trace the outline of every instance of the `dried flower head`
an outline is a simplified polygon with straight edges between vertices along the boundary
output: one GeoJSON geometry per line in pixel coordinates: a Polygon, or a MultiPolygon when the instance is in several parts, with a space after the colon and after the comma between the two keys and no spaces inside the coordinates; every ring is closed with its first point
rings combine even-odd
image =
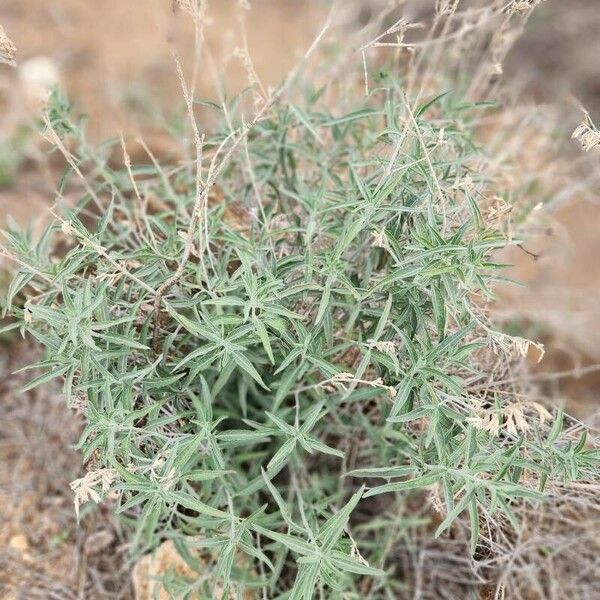
{"type": "Polygon", "coordinates": [[[520,404],[510,404],[503,409],[504,422],[504,426],[509,433],[513,435],[518,435],[519,432],[525,433],[529,431],[530,427],[525,416],[524,405],[520,404]]]}
{"type": "Polygon", "coordinates": [[[172,5],[174,11],[179,10],[193,14],[197,8],[197,4],[196,0],[173,0],[172,5]]]}
{"type": "Polygon", "coordinates": [[[358,378],[353,373],[343,372],[335,375],[328,380],[321,383],[321,387],[329,388],[331,384],[344,390],[348,389],[348,384],[362,384],[371,387],[381,388],[386,390],[391,398],[393,398],[397,395],[397,391],[394,387],[386,385],[380,377],[373,380],[369,380],[358,378]]]}
{"type": "Polygon", "coordinates": [[[487,219],[490,224],[497,225],[501,223],[509,216],[513,209],[512,205],[508,203],[505,199],[499,196],[494,196],[492,199],[492,204],[487,212],[487,219]]]}
{"type": "Polygon", "coordinates": [[[188,14],[195,18],[203,20],[206,14],[207,6],[206,0],[173,0],[172,7],[174,12],[179,10],[188,14]]]}
{"type": "Polygon", "coordinates": [[[355,376],[351,373],[345,372],[341,372],[333,376],[330,380],[331,383],[345,383],[353,381],[355,376]]]}
{"type": "Polygon", "coordinates": [[[77,479],[71,482],[70,486],[75,495],[74,502],[76,514],[79,518],[79,507],[90,500],[96,503],[100,502],[102,498],[101,493],[104,495],[109,491],[118,474],[116,470],[105,468],[90,471],[82,478],[77,479]],[[96,488],[100,485],[100,493],[96,488]]]}
{"type": "Polygon", "coordinates": [[[15,58],[17,50],[14,44],[6,34],[4,30],[0,24],[0,62],[16,68],[16,63],[15,58]]]}
{"type": "Polygon", "coordinates": [[[372,233],[372,241],[371,243],[372,247],[382,248],[385,249],[389,248],[389,245],[385,231],[381,230],[382,231],[377,231],[372,233]]]}
{"type": "Polygon", "coordinates": [[[541,0],[514,0],[507,8],[509,14],[523,13],[529,11],[533,9],[543,1],[541,0]]]}
{"type": "Polygon", "coordinates": [[[467,422],[471,423],[476,429],[489,432],[493,437],[497,437],[502,429],[515,436],[521,433],[526,433],[531,430],[530,422],[536,417],[541,426],[552,417],[549,411],[542,405],[533,401],[527,402],[513,402],[499,409],[493,408],[478,411],[476,415],[467,418],[467,422]],[[528,420],[527,411],[535,413],[535,416],[530,416],[528,420]]]}
{"type": "Polygon", "coordinates": [[[254,67],[252,60],[248,51],[245,47],[241,47],[237,46],[233,51],[233,55],[240,60],[245,71],[247,75],[248,80],[251,86],[260,86],[260,81],[254,67]]]}
{"type": "Polygon", "coordinates": [[[391,355],[395,355],[397,351],[397,348],[394,342],[390,341],[380,341],[368,340],[366,345],[370,348],[374,348],[379,351],[386,354],[391,355]]]}
{"type": "Polygon", "coordinates": [[[591,120],[590,116],[586,113],[583,121],[575,130],[572,135],[572,138],[578,140],[582,146],[583,150],[587,152],[600,147],[600,132],[591,120]]]}
{"type": "Polygon", "coordinates": [[[463,178],[458,178],[454,184],[454,189],[460,190],[465,192],[470,193],[474,190],[475,186],[474,182],[470,174],[466,174],[463,178]]]}
{"type": "Polygon", "coordinates": [[[495,353],[501,351],[509,355],[514,355],[523,357],[527,357],[529,350],[533,347],[537,349],[539,353],[537,362],[541,361],[545,354],[545,349],[543,344],[518,336],[512,336],[498,332],[491,332],[489,340],[492,348],[495,353]]]}
{"type": "Polygon", "coordinates": [[[61,225],[61,230],[64,235],[71,236],[75,233],[75,231],[69,221],[63,221],[61,225]]]}
{"type": "Polygon", "coordinates": [[[496,438],[500,430],[500,419],[497,411],[493,410],[487,410],[477,415],[467,418],[467,422],[471,423],[478,430],[486,431],[496,438]]]}
{"type": "Polygon", "coordinates": [[[447,16],[452,15],[456,11],[458,4],[459,0],[436,0],[435,12],[439,16],[447,16]]]}

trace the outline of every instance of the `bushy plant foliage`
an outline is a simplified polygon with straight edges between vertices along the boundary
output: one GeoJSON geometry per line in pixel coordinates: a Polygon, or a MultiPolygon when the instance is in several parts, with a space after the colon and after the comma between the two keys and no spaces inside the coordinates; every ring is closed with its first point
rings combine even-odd
{"type": "Polygon", "coordinates": [[[78,444],[91,472],[73,485],[79,502],[102,499],[109,491],[139,553],[170,538],[199,576],[193,582],[170,577],[165,583],[173,597],[212,598],[227,590],[242,598],[254,593],[270,598],[397,598],[402,590],[402,575],[394,557],[394,546],[428,515],[407,516],[406,505],[416,498],[441,516],[429,531],[439,536],[465,515],[471,527],[471,553],[486,551],[479,527],[506,521],[519,528],[512,506],[543,499],[547,479],[586,479],[597,465],[598,453],[561,436],[562,414],[552,420],[544,407],[522,401],[508,386],[486,381],[491,364],[525,353],[529,343],[494,331],[486,316],[486,303],[501,267],[490,256],[509,242],[499,213],[497,191],[484,170],[485,156],[474,141],[476,119],[485,108],[449,93],[420,100],[406,96],[403,83],[382,71],[376,89],[345,98],[346,112],[330,112],[323,96],[337,90],[307,91],[296,105],[279,98],[250,129],[242,123],[242,102],[232,102],[221,126],[204,138],[197,159],[159,167],[157,163],[116,166],[108,158],[117,142],[95,150],[86,143],[81,126],[71,121],[66,103],[55,96],[46,117],[46,132],[72,159],[58,190],[55,220],[38,242],[15,230],[6,231],[7,251],[20,264],[7,297],[7,311],[18,319],[12,326],[34,337],[47,352],[29,388],[61,376],[67,403],[84,413],[87,425],[78,444]],[[80,188],[80,173],[90,173],[75,207],[61,197],[80,188]],[[220,161],[242,136],[246,136],[226,160],[220,161]]]}

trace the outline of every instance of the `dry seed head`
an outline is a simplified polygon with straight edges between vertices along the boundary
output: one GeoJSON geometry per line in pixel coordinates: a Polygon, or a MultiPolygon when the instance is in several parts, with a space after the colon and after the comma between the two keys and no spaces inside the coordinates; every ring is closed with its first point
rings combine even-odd
{"type": "Polygon", "coordinates": [[[391,355],[395,355],[397,350],[396,345],[391,341],[380,341],[368,340],[366,345],[370,348],[374,348],[379,351],[386,354],[391,355]]]}
{"type": "Polygon", "coordinates": [[[462,190],[466,192],[472,192],[475,187],[472,177],[468,174],[461,178],[458,178],[454,184],[453,188],[462,190]]]}
{"type": "Polygon", "coordinates": [[[396,24],[391,27],[388,31],[389,34],[397,34],[397,38],[398,44],[402,42],[406,31],[411,28],[415,28],[415,25],[410,23],[405,19],[401,18],[396,24]]]}
{"type": "Polygon", "coordinates": [[[187,12],[191,14],[195,14],[197,7],[197,2],[194,0],[173,0],[173,10],[180,10],[184,12],[187,12]]]}
{"type": "Polygon", "coordinates": [[[494,409],[483,410],[476,415],[468,418],[467,421],[473,425],[476,429],[489,432],[494,438],[499,435],[501,428],[500,416],[502,415],[503,427],[509,434],[516,435],[528,432],[531,428],[525,412],[528,408],[536,412],[538,421],[542,425],[552,417],[549,411],[542,405],[536,402],[522,402],[509,404],[498,411],[494,409]]]}
{"type": "Polygon", "coordinates": [[[95,489],[100,485],[102,493],[106,494],[118,475],[117,470],[105,468],[96,470],[90,471],[82,478],[77,479],[71,482],[70,486],[75,495],[74,502],[76,514],[79,518],[79,510],[80,506],[90,500],[98,504],[101,500],[101,494],[95,489]]]}
{"type": "Polygon", "coordinates": [[[389,245],[385,231],[381,231],[372,233],[372,239],[371,246],[379,248],[388,249],[389,245]]]}
{"type": "Polygon", "coordinates": [[[488,410],[478,415],[467,418],[467,421],[473,425],[478,430],[486,431],[495,437],[499,434],[500,428],[500,421],[497,412],[493,410],[488,410]]]}
{"type": "Polygon", "coordinates": [[[172,6],[174,12],[178,10],[186,13],[195,18],[202,19],[206,16],[207,4],[206,0],[173,0],[172,6]]]}
{"type": "Polygon", "coordinates": [[[347,384],[350,383],[362,384],[371,387],[385,389],[392,399],[397,395],[397,390],[391,386],[385,385],[380,377],[373,380],[366,380],[357,378],[353,373],[343,372],[335,375],[330,379],[320,384],[323,387],[328,388],[330,383],[340,387],[343,389],[347,389],[347,384]]]}
{"type": "Polygon", "coordinates": [[[70,222],[66,221],[63,221],[61,225],[61,230],[65,235],[70,236],[74,234],[75,232],[70,222]]]}
{"type": "Polygon", "coordinates": [[[260,81],[257,75],[253,64],[250,56],[247,49],[240,47],[236,47],[233,52],[233,55],[240,60],[243,66],[248,78],[249,83],[253,86],[256,85],[260,85],[260,81]]]}
{"type": "Polygon", "coordinates": [[[330,381],[333,383],[344,383],[349,382],[354,380],[354,375],[351,373],[345,372],[341,372],[343,373],[338,373],[332,377],[330,381]]]}
{"type": "Polygon", "coordinates": [[[529,431],[530,427],[525,417],[524,409],[524,405],[520,404],[510,404],[504,408],[502,412],[505,420],[504,425],[507,431],[513,435],[518,435],[519,431],[525,433],[529,431]]]}
{"type": "Polygon", "coordinates": [[[8,64],[9,66],[16,67],[16,63],[15,58],[17,50],[14,44],[6,34],[2,26],[0,24],[0,63],[8,64]]]}
{"type": "Polygon", "coordinates": [[[533,401],[528,403],[528,406],[532,408],[537,412],[539,421],[542,425],[548,420],[552,418],[551,414],[544,406],[537,402],[533,401]]]}
{"type": "Polygon", "coordinates": [[[503,198],[499,196],[494,196],[492,199],[493,203],[487,212],[487,219],[490,224],[496,225],[502,222],[512,211],[513,207],[503,198]]]}
{"type": "Polygon", "coordinates": [[[383,33],[360,48],[361,52],[369,48],[381,45],[381,41],[384,36],[388,36],[395,35],[395,40],[393,44],[410,50],[413,46],[407,45],[402,46],[405,34],[408,30],[421,27],[421,25],[417,23],[411,23],[404,18],[400,18],[383,33]]]}
{"type": "Polygon", "coordinates": [[[436,6],[435,8],[437,17],[443,16],[447,16],[451,15],[456,11],[458,4],[459,0],[436,0],[436,6]]]}
{"type": "Polygon", "coordinates": [[[512,336],[497,332],[491,332],[489,340],[491,347],[495,353],[501,351],[509,355],[517,355],[526,358],[531,347],[535,348],[539,351],[538,362],[542,360],[545,354],[545,349],[543,344],[518,336],[512,336]]]}
{"type": "Polygon", "coordinates": [[[520,13],[532,10],[534,8],[542,2],[542,0],[515,0],[508,8],[509,14],[513,14],[520,13]]]}
{"type": "Polygon", "coordinates": [[[584,151],[587,152],[600,147],[600,132],[591,120],[590,116],[586,113],[585,117],[581,124],[576,128],[572,135],[572,139],[577,139],[580,143],[584,151]]]}

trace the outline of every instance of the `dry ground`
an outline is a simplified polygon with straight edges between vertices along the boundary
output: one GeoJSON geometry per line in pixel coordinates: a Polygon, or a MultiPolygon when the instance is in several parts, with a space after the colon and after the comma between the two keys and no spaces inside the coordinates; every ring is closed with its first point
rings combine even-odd
{"type": "MultiPolygon", "coordinates": [[[[548,199],[551,209],[545,212],[544,220],[537,223],[528,247],[540,256],[536,262],[521,253],[511,255],[516,265],[512,275],[524,285],[510,290],[507,317],[515,317],[535,325],[532,334],[541,336],[547,344],[548,355],[540,368],[545,373],[590,367],[600,362],[600,263],[600,156],[597,152],[589,164],[576,169],[577,176],[565,179],[560,193],[548,199]]],[[[597,58],[600,52],[600,6],[597,0],[547,0],[539,9],[509,57],[505,75],[522,89],[524,95],[542,103],[556,104],[560,129],[557,138],[567,138],[581,119],[580,105],[587,109],[596,123],[600,122],[600,72],[597,58]]],[[[572,410],[581,417],[588,415],[598,423],[597,413],[600,406],[600,375],[594,371],[580,377],[567,377],[553,383],[549,391],[567,398],[572,410]]],[[[576,165],[583,157],[577,144],[573,141],[562,159],[576,165]]]]}
{"type": "Polygon", "coordinates": [[[81,458],[69,448],[79,435],[81,423],[77,415],[67,411],[57,388],[51,385],[23,394],[17,391],[30,375],[6,376],[29,360],[37,351],[25,342],[1,346],[0,365],[4,377],[0,384],[0,513],[3,517],[0,532],[0,597],[4,600],[66,600],[85,599],[96,600],[128,597],[130,587],[124,546],[120,540],[118,531],[112,520],[110,506],[103,506],[84,515],[79,526],[76,521],[68,483],[82,474],[81,458]]]}

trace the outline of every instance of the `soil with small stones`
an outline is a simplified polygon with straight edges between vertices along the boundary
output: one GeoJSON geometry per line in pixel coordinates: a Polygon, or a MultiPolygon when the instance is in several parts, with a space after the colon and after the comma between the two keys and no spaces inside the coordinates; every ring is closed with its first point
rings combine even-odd
{"type": "MultiPolygon", "coordinates": [[[[0,225],[4,225],[9,214],[22,223],[44,214],[51,200],[59,164],[48,158],[46,146],[27,127],[39,112],[39,101],[22,69],[26,65],[49,69],[75,102],[77,111],[90,115],[89,132],[97,141],[120,132],[142,132],[161,146],[160,133],[152,130],[155,111],[181,97],[166,39],[175,33],[184,57],[191,46],[191,32],[172,12],[168,0],[60,0],[1,0],[0,21],[18,48],[18,69],[0,66],[0,150],[17,146],[22,157],[5,177],[0,164],[0,225]]],[[[80,419],[65,407],[57,387],[49,386],[23,394],[17,390],[27,377],[9,375],[30,361],[35,351],[24,342],[0,345],[0,512],[4,524],[0,530],[0,599],[130,598],[132,594],[125,552],[109,506],[98,507],[76,524],[69,482],[82,474],[80,455],[70,449],[81,431],[80,419]]],[[[547,372],[588,365],[599,360],[600,286],[600,236],[600,206],[575,199],[556,211],[554,226],[537,235],[528,248],[541,256],[536,260],[522,253],[515,254],[515,277],[526,282],[522,290],[510,292],[515,316],[540,324],[550,352],[541,369],[547,372]]],[[[544,2],[509,60],[507,75],[519,79],[536,100],[553,102],[574,93],[600,121],[600,94],[597,61],[600,19],[597,0],[574,0],[568,3],[544,2]]],[[[285,0],[254,1],[254,9],[247,17],[248,43],[258,73],[267,85],[279,80],[321,24],[318,3],[285,0]]],[[[220,59],[227,61],[229,80],[246,86],[244,69],[231,53],[240,41],[239,27],[232,15],[234,0],[213,1],[215,25],[208,33],[213,46],[223,49],[220,59]]],[[[600,374],[591,373],[579,379],[571,377],[548,384],[548,392],[569,398],[570,408],[583,417],[597,406],[600,374]]],[[[565,112],[565,122],[574,127],[578,115],[571,105],[565,112]]],[[[203,92],[213,89],[207,75],[200,82],[203,92]]]]}
{"type": "Polygon", "coordinates": [[[84,512],[81,522],[77,525],[69,483],[83,474],[81,456],[71,449],[81,431],[81,422],[77,415],[67,409],[57,387],[48,385],[23,393],[18,390],[30,378],[31,372],[12,375],[15,370],[30,362],[39,351],[26,342],[12,341],[10,348],[3,346],[0,358],[0,511],[2,518],[0,533],[0,598],[7,600],[55,599],[66,600],[84,598],[92,600],[131,598],[125,548],[112,517],[110,505],[103,505],[84,512]]]}

